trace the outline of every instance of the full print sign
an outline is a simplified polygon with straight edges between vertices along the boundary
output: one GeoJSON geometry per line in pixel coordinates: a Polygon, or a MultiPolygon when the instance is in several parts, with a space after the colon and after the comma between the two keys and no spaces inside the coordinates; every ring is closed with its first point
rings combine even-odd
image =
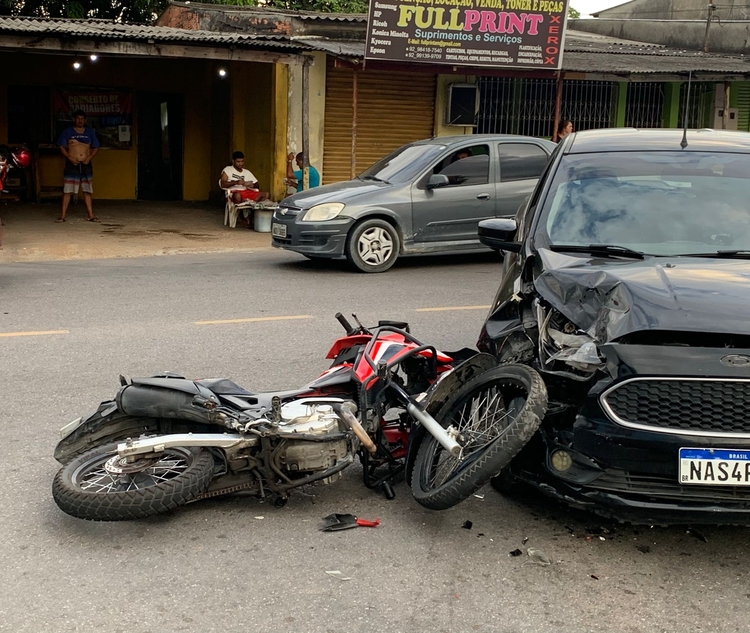
{"type": "Polygon", "coordinates": [[[560,69],[568,0],[371,0],[368,23],[368,36],[365,58],[375,60],[418,62],[438,64],[498,67],[560,69]]]}

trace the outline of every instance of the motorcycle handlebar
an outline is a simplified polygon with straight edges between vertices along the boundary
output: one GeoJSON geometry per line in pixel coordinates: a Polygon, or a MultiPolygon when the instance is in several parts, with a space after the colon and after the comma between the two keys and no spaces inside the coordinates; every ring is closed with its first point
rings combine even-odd
{"type": "Polygon", "coordinates": [[[348,335],[353,335],[356,331],[342,313],[338,312],[335,317],[344,328],[348,335]]]}

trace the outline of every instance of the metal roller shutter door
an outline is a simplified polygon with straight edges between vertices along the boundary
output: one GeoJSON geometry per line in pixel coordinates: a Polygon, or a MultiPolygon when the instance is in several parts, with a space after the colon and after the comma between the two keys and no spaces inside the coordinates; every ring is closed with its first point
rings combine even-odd
{"type": "MultiPolygon", "coordinates": [[[[394,149],[406,143],[433,136],[435,103],[436,79],[434,75],[415,73],[389,73],[382,71],[364,71],[358,73],[357,86],[357,124],[355,173],[359,173],[394,149]]],[[[325,184],[350,179],[352,172],[352,124],[353,70],[336,68],[330,61],[327,70],[323,176],[325,184]]]]}

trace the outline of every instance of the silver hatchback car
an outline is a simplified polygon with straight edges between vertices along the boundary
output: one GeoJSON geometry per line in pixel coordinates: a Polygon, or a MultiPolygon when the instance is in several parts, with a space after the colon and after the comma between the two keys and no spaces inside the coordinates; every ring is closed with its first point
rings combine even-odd
{"type": "Polygon", "coordinates": [[[376,163],[353,180],[331,184],[295,194],[283,200],[274,214],[272,225],[272,244],[276,247],[297,252],[311,259],[345,257],[359,270],[365,272],[382,272],[388,270],[400,255],[464,253],[486,249],[478,240],[476,229],[480,220],[497,217],[512,217],[531,192],[556,145],[549,141],[530,137],[506,135],[473,135],[434,138],[404,145],[376,163]]]}

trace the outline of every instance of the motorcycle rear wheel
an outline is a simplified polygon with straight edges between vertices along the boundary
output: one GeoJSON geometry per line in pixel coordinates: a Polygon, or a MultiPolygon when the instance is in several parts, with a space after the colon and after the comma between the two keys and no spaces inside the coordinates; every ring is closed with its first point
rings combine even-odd
{"type": "Polygon", "coordinates": [[[134,464],[129,464],[117,456],[117,443],[111,443],[94,449],[77,457],[63,467],[56,475],[52,488],[53,498],[61,510],[74,517],[97,521],[116,521],[138,519],[170,511],[194,499],[207,489],[213,477],[213,456],[206,449],[178,447],[168,448],[158,455],[142,459],[134,464]]]}
{"type": "Polygon", "coordinates": [[[488,370],[462,386],[434,417],[446,428],[451,425],[458,431],[463,450],[461,457],[453,457],[430,435],[425,436],[416,456],[411,483],[412,492],[416,500],[425,507],[435,510],[443,510],[454,506],[467,498],[505,467],[534,434],[540,425],[547,408],[547,391],[541,376],[531,368],[521,365],[505,365],[488,370]]]}

